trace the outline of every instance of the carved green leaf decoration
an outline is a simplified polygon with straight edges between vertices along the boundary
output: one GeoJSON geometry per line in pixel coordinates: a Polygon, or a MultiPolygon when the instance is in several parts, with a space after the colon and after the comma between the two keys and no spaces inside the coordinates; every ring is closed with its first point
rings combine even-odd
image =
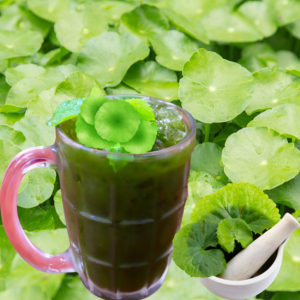
{"type": "Polygon", "coordinates": [[[169,22],[165,15],[156,7],[144,4],[131,11],[126,13],[122,15],[122,21],[130,31],[139,37],[146,42],[150,37],[169,29],[169,22]]]}
{"type": "Polygon", "coordinates": [[[44,1],[36,0],[29,0],[28,3],[29,8],[38,16],[42,18],[51,22],[55,22],[66,13],[70,10],[70,8],[71,0],[42,0],[44,1]]]}
{"type": "Polygon", "coordinates": [[[132,87],[138,91],[142,94],[150,96],[155,97],[168,101],[170,101],[178,99],[178,91],[179,85],[177,81],[177,77],[175,72],[164,67],[153,61],[143,62],[141,61],[132,66],[127,73],[123,81],[128,85],[132,87]]]}
{"type": "Polygon", "coordinates": [[[232,182],[248,182],[254,184],[264,190],[272,189],[295,177],[300,171],[300,151],[294,147],[294,144],[289,144],[286,138],[274,131],[265,127],[256,127],[254,128],[245,128],[231,135],[227,140],[222,155],[222,161],[225,166],[224,170],[226,174],[232,182]]]}
{"type": "Polygon", "coordinates": [[[294,76],[282,70],[274,68],[265,68],[260,71],[252,75],[254,76],[255,82],[255,89],[251,101],[247,107],[245,111],[249,114],[254,112],[268,109],[283,104],[293,103],[296,104],[300,104],[300,80],[294,76]]]}
{"type": "Polygon", "coordinates": [[[121,143],[121,144],[125,149],[127,151],[131,153],[139,154],[146,153],[151,150],[155,142],[156,137],[157,133],[157,126],[155,122],[151,123],[146,121],[142,118],[141,121],[137,131],[133,137],[133,138],[128,141],[129,142],[121,143]]]}
{"type": "Polygon", "coordinates": [[[208,220],[203,220],[194,224],[188,224],[181,228],[175,236],[173,243],[174,247],[173,254],[173,259],[176,264],[179,267],[192,277],[208,277],[220,274],[226,269],[226,263],[223,251],[219,249],[206,249],[210,247],[214,247],[219,243],[216,234],[218,223],[208,220]]]}
{"type": "Polygon", "coordinates": [[[96,114],[101,106],[106,102],[109,100],[105,97],[99,93],[100,94],[97,94],[91,95],[84,100],[80,108],[81,115],[82,117],[88,124],[93,125],[95,124],[95,118],[96,114]]]}
{"type": "Polygon", "coordinates": [[[275,203],[271,200],[258,187],[248,183],[241,183],[237,184],[229,184],[216,192],[201,199],[197,204],[192,214],[191,219],[193,223],[208,219],[217,223],[219,223],[225,219],[240,219],[244,220],[251,230],[256,233],[262,234],[263,231],[275,225],[280,219],[280,215],[275,203]]]}
{"type": "Polygon", "coordinates": [[[218,226],[217,233],[218,241],[222,248],[228,253],[233,252],[235,247],[235,241],[239,242],[245,249],[253,240],[253,235],[251,230],[245,221],[237,218],[238,219],[225,219],[220,222],[218,226]]]}
{"type": "Polygon", "coordinates": [[[286,104],[277,106],[270,110],[268,110],[260,114],[251,121],[248,125],[248,127],[253,127],[262,126],[267,127],[274,130],[287,137],[300,139],[300,107],[294,104],[286,104]]]}
{"type": "Polygon", "coordinates": [[[96,130],[101,137],[109,141],[116,143],[122,143],[127,142],[133,138],[139,127],[141,121],[139,113],[135,110],[133,106],[126,102],[121,100],[112,100],[103,104],[96,114],[95,121],[95,126],[96,130]]]}
{"type": "Polygon", "coordinates": [[[89,40],[93,37],[98,35],[108,30],[108,21],[106,17],[105,10],[100,7],[98,3],[91,2],[80,6],[75,9],[71,10],[58,20],[55,24],[55,30],[58,40],[62,46],[73,52],[79,52],[80,50],[86,43],[89,40]]]}
{"type": "Polygon", "coordinates": [[[161,65],[172,70],[181,71],[185,62],[189,59],[193,52],[198,51],[198,45],[190,39],[184,34],[175,30],[171,30],[154,36],[150,38],[151,44],[152,44],[157,55],[155,60],[161,65]]]}
{"type": "Polygon", "coordinates": [[[266,192],[271,199],[276,203],[285,205],[294,209],[295,210],[299,210],[300,208],[300,177],[299,173],[296,177],[289,181],[271,190],[267,191],[266,192]]]}
{"type": "Polygon", "coordinates": [[[10,31],[0,30],[0,60],[5,59],[22,56],[28,56],[33,54],[37,52],[41,46],[43,39],[42,35],[39,32],[27,30],[21,31],[10,31]]]}
{"type": "Polygon", "coordinates": [[[87,123],[85,121],[82,117],[80,113],[77,117],[76,128],[76,132],[78,140],[85,146],[97,149],[102,149],[111,147],[116,143],[108,141],[102,138],[97,132],[94,126],[87,123]]]}
{"type": "Polygon", "coordinates": [[[195,21],[187,17],[178,10],[175,11],[170,9],[163,9],[164,14],[168,17],[171,22],[172,23],[180,30],[184,32],[188,35],[206,44],[209,44],[209,40],[207,36],[206,29],[205,31],[204,27],[200,21],[195,21]]]}
{"type": "Polygon", "coordinates": [[[182,103],[183,108],[188,111],[198,120],[205,123],[224,122],[231,120],[243,112],[249,103],[254,89],[254,82],[251,73],[236,63],[225,60],[217,54],[204,49],[200,49],[193,54],[188,62],[184,66],[183,73],[184,77],[180,81],[179,97],[182,103]]]}
{"type": "Polygon", "coordinates": [[[139,38],[132,34],[128,33],[119,34],[115,32],[109,32],[99,35],[101,36],[94,37],[87,42],[80,52],[78,59],[78,67],[95,78],[103,86],[113,87],[118,85],[122,80],[128,70],[134,63],[147,57],[149,53],[149,48],[139,38]]]}

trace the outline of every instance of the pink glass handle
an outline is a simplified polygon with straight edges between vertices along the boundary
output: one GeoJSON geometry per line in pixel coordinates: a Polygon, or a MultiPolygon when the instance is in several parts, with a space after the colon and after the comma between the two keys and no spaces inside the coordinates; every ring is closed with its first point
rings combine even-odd
{"type": "Polygon", "coordinates": [[[18,188],[25,173],[32,169],[40,167],[46,167],[50,164],[56,164],[56,149],[54,145],[49,147],[34,147],[21,152],[11,161],[6,171],[3,179],[0,193],[1,213],[3,225],[10,242],[22,258],[35,268],[41,271],[49,273],[56,273],[75,272],[71,258],[71,250],[70,248],[64,253],[56,255],[51,255],[44,252],[34,245],[26,236],[22,228],[18,217],[17,208],[17,200],[18,188]]]}

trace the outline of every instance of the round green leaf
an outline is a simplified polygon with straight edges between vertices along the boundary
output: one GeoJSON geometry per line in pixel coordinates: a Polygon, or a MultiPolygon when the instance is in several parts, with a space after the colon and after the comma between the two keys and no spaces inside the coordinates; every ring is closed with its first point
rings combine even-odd
{"type": "Polygon", "coordinates": [[[139,113],[135,110],[133,106],[124,101],[120,100],[112,100],[103,104],[97,113],[95,119],[95,128],[98,133],[102,138],[115,143],[125,143],[132,139],[137,132],[140,124],[141,120],[139,113]]]}
{"type": "Polygon", "coordinates": [[[226,268],[226,263],[223,251],[219,249],[206,249],[210,247],[215,247],[218,243],[216,233],[217,227],[217,223],[208,220],[204,220],[194,224],[188,224],[181,228],[175,236],[173,243],[174,246],[173,255],[174,262],[189,275],[193,277],[206,277],[215,276],[223,272],[226,268]]]}
{"type": "Polygon", "coordinates": [[[281,26],[286,25],[298,20],[299,19],[300,11],[300,5],[299,1],[295,0],[288,0],[284,1],[280,0],[264,0],[267,6],[267,8],[269,12],[280,27],[281,26]]]}
{"type": "Polygon", "coordinates": [[[272,189],[295,177],[300,171],[300,154],[299,150],[295,148],[293,144],[289,144],[287,139],[270,129],[263,127],[258,127],[254,128],[245,128],[231,135],[227,140],[222,155],[222,161],[225,166],[224,170],[226,174],[232,182],[249,182],[258,186],[264,190],[272,189]]]}
{"type": "Polygon", "coordinates": [[[276,52],[277,62],[278,67],[286,70],[290,73],[299,77],[300,77],[300,61],[296,54],[290,51],[282,50],[276,52]]]}
{"type": "Polygon", "coordinates": [[[146,153],[152,149],[155,142],[156,137],[157,133],[157,126],[155,122],[153,123],[148,122],[143,119],[141,119],[141,121],[137,131],[133,137],[132,139],[127,142],[121,144],[125,149],[127,151],[131,153],[138,154],[146,153]]]}
{"type": "Polygon", "coordinates": [[[97,132],[94,126],[87,123],[85,121],[80,114],[77,117],[76,127],[76,131],[77,137],[81,144],[85,145],[85,146],[97,149],[102,149],[111,147],[116,143],[108,141],[102,138],[97,132]]]}
{"type": "Polygon", "coordinates": [[[108,1],[102,0],[97,3],[98,4],[103,8],[105,8],[105,11],[108,18],[111,22],[120,22],[120,20],[123,14],[132,10],[135,8],[135,3],[130,3],[118,1],[108,1]]]}
{"type": "Polygon", "coordinates": [[[152,44],[157,55],[155,60],[160,64],[170,69],[178,71],[182,71],[184,63],[191,57],[192,53],[198,50],[198,46],[184,34],[175,30],[172,30],[159,34],[150,38],[151,44],[152,44]]]}
{"type": "Polygon", "coordinates": [[[55,129],[56,128],[47,126],[44,121],[41,117],[31,116],[33,117],[26,117],[15,123],[13,126],[14,129],[20,131],[24,134],[25,137],[27,142],[33,142],[35,146],[40,146],[53,145],[55,141],[55,129]]]}
{"type": "Polygon", "coordinates": [[[255,88],[252,97],[251,101],[246,109],[246,113],[250,114],[254,112],[267,109],[272,108],[279,105],[284,104],[292,103],[300,105],[300,80],[293,75],[289,74],[282,70],[274,68],[265,68],[258,72],[253,74],[255,81],[255,88]]]}
{"type": "Polygon", "coordinates": [[[100,94],[96,94],[90,96],[85,99],[80,107],[80,112],[82,117],[88,124],[93,125],[95,124],[95,118],[96,114],[101,106],[106,102],[110,100],[107,98],[100,94]]]}
{"type": "Polygon", "coordinates": [[[12,300],[10,299],[17,300],[27,300],[36,299],[43,300],[47,300],[49,299],[46,293],[44,293],[40,287],[36,286],[31,286],[33,287],[25,287],[21,288],[17,287],[13,289],[8,289],[2,292],[0,292],[0,296],[2,300],[12,300]]]}
{"type": "Polygon", "coordinates": [[[271,199],[276,203],[285,205],[294,209],[295,210],[299,210],[300,208],[300,175],[297,175],[296,177],[289,181],[271,190],[267,191],[266,192],[271,199]]]}
{"type": "Polygon", "coordinates": [[[171,22],[180,30],[184,32],[188,35],[206,44],[209,44],[209,42],[206,31],[203,26],[201,22],[192,20],[193,19],[188,18],[182,14],[180,10],[175,11],[173,10],[167,9],[163,9],[164,14],[168,17],[171,22]]]}
{"type": "Polygon", "coordinates": [[[218,145],[214,143],[203,143],[196,146],[193,151],[191,159],[191,170],[199,172],[205,172],[215,177],[222,176],[224,175],[223,167],[220,164],[222,152],[222,148],[218,145]]]}
{"type": "Polygon", "coordinates": [[[40,33],[32,31],[27,30],[21,31],[10,31],[0,30],[0,59],[4,59],[22,56],[26,56],[31,55],[38,51],[43,41],[43,38],[40,33]]]}
{"type": "Polygon", "coordinates": [[[93,37],[98,35],[108,30],[108,26],[106,17],[105,10],[100,7],[98,3],[92,3],[94,2],[81,5],[75,9],[71,10],[58,20],[55,24],[55,30],[58,40],[62,46],[73,52],[79,52],[80,50],[86,43],[89,40],[93,37]]]}
{"type": "Polygon", "coordinates": [[[147,43],[148,38],[169,29],[169,21],[161,11],[156,7],[145,4],[142,5],[127,13],[123,14],[122,21],[127,27],[131,32],[138,36],[147,43]]]}
{"type": "Polygon", "coordinates": [[[267,127],[274,130],[287,137],[300,139],[300,107],[294,104],[286,104],[277,106],[270,110],[268,110],[260,114],[251,121],[248,125],[248,127],[255,127],[262,126],[267,127]]]}
{"type": "Polygon", "coordinates": [[[145,62],[141,61],[142,62],[138,62],[131,67],[124,78],[124,82],[138,91],[142,94],[150,96],[155,97],[168,101],[170,101],[178,99],[178,89],[179,85],[177,81],[177,77],[175,72],[164,67],[152,61],[145,62]]]}
{"type": "Polygon", "coordinates": [[[97,88],[102,94],[106,94],[105,93],[100,84],[91,76],[87,74],[79,72],[73,72],[68,76],[66,80],[62,82],[57,86],[54,97],[51,100],[51,106],[53,110],[56,110],[59,105],[63,102],[67,100],[72,100],[80,98],[85,98],[89,96],[94,88],[97,88]]]}
{"type": "Polygon", "coordinates": [[[43,19],[47,20],[51,22],[55,22],[66,13],[70,10],[70,0],[42,0],[44,1],[36,0],[28,0],[27,3],[29,7],[35,14],[43,19]]]}
{"type": "Polygon", "coordinates": [[[54,198],[54,205],[57,213],[61,221],[65,226],[66,224],[64,212],[62,199],[61,190],[58,190],[55,195],[54,198]]]}
{"type": "Polygon", "coordinates": [[[78,67],[88,74],[90,74],[98,80],[102,86],[106,86],[113,87],[118,85],[122,80],[130,66],[136,62],[147,57],[149,53],[149,48],[137,37],[129,33],[124,33],[120,35],[115,32],[108,32],[100,35],[89,40],[80,52],[78,59],[78,67]]]}
{"type": "MultiPolygon", "coordinates": [[[[283,259],[281,267],[279,273],[276,278],[273,282],[268,288],[269,291],[299,291],[300,262],[299,244],[300,242],[300,230],[298,229],[292,233],[290,238],[284,249],[283,259]]],[[[290,299],[288,298],[280,298],[283,299],[290,299]]]]}
{"type": "Polygon", "coordinates": [[[188,62],[184,66],[183,73],[184,77],[180,80],[179,97],[182,103],[183,108],[190,112],[194,118],[204,123],[225,122],[231,120],[243,112],[249,103],[254,89],[254,83],[251,73],[236,63],[228,61],[224,59],[216,53],[206,51],[205,49],[200,49],[193,54],[188,62]]]}
{"type": "Polygon", "coordinates": [[[256,233],[262,234],[264,230],[268,229],[276,224],[280,219],[280,215],[275,203],[257,187],[248,183],[241,183],[237,184],[229,184],[221,189],[199,200],[192,214],[191,219],[193,223],[208,219],[217,223],[219,223],[225,219],[240,219],[244,220],[251,230],[256,233]]]}
{"type": "Polygon", "coordinates": [[[222,248],[228,253],[234,252],[235,246],[235,241],[239,242],[245,249],[253,240],[253,235],[251,230],[245,221],[241,219],[224,219],[219,223],[217,231],[217,235],[218,241],[222,248]]]}
{"type": "Polygon", "coordinates": [[[21,80],[25,78],[36,78],[45,73],[46,71],[44,68],[33,64],[24,64],[18,66],[14,68],[8,68],[5,73],[6,78],[6,82],[11,86],[15,85],[16,84],[21,80]]]}
{"type": "Polygon", "coordinates": [[[54,188],[54,184],[56,179],[56,175],[55,171],[49,168],[37,168],[39,169],[34,169],[28,172],[24,177],[28,177],[28,183],[22,191],[18,193],[18,206],[25,208],[31,208],[39,205],[48,199],[49,199],[52,194],[54,188]]]}
{"type": "Polygon", "coordinates": [[[234,11],[229,7],[224,7],[216,9],[207,14],[202,20],[202,24],[206,30],[210,40],[225,42],[251,42],[261,40],[264,36],[256,26],[244,15],[238,10],[234,11]]]}

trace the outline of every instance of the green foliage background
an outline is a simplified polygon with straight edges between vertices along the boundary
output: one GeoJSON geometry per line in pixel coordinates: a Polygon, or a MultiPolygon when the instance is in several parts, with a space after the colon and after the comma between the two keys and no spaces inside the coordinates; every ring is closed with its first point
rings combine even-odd
{"type": "MultiPolygon", "coordinates": [[[[286,119],[277,124],[277,111],[250,123],[255,129],[245,128],[259,113],[282,104],[300,106],[300,2],[296,0],[243,1],[239,0],[145,0],[141,1],[71,0],[0,0],[0,184],[9,162],[17,154],[28,147],[54,144],[55,130],[45,124],[59,104],[66,100],[87,97],[95,87],[107,94],[143,94],[160,98],[181,105],[192,113],[197,120],[197,144],[192,159],[192,170],[198,173],[190,177],[189,192],[183,223],[189,223],[191,213],[199,199],[217,190],[231,181],[247,181],[259,185],[282,210],[292,212],[300,208],[299,155],[299,109],[281,108],[286,119]],[[249,172],[242,171],[250,168],[255,154],[244,155],[250,148],[281,165],[279,170],[275,164],[249,172]],[[203,86],[203,81],[219,80],[219,86],[203,86]],[[267,173],[263,183],[259,176],[265,169],[267,173]],[[281,176],[289,163],[294,168],[281,176]],[[190,59],[191,55],[200,48],[204,48],[190,59]],[[270,148],[278,149],[278,153],[273,153],[270,148]],[[235,155],[243,160],[237,162],[235,155]]],[[[24,176],[18,195],[18,210],[21,223],[28,237],[40,248],[50,253],[63,252],[68,246],[58,175],[52,169],[34,169],[24,176]]],[[[97,299],[84,288],[77,274],[46,274],[35,270],[22,260],[9,243],[2,225],[0,225],[0,300],[38,300],[97,299]]],[[[292,236],[285,250],[282,268],[274,283],[258,297],[265,299],[299,299],[300,235],[298,230],[292,236]]],[[[204,299],[210,300],[219,299],[201,286],[198,279],[189,277],[172,262],[170,269],[163,287],[149,299],[195,300],[204,299]]]]}

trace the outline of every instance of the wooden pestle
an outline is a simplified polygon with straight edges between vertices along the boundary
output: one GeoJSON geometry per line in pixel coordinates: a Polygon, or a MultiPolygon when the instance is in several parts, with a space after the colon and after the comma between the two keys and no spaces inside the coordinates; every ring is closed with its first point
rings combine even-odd
{"type": "Polygon", "coordinates": [[[250,244],[247,248],[243,250],[227,263],[227,268],[219,277],[224,279],[233,280],[238,280],[236,281],[245,280],[251,278],[264,264],[272,255],[284,241],[288,238],[291,233],[300,227],[300,225],[294,217],[287,212],[282,219],[275,226],[270,229],[257,239],[250,244]]]}

